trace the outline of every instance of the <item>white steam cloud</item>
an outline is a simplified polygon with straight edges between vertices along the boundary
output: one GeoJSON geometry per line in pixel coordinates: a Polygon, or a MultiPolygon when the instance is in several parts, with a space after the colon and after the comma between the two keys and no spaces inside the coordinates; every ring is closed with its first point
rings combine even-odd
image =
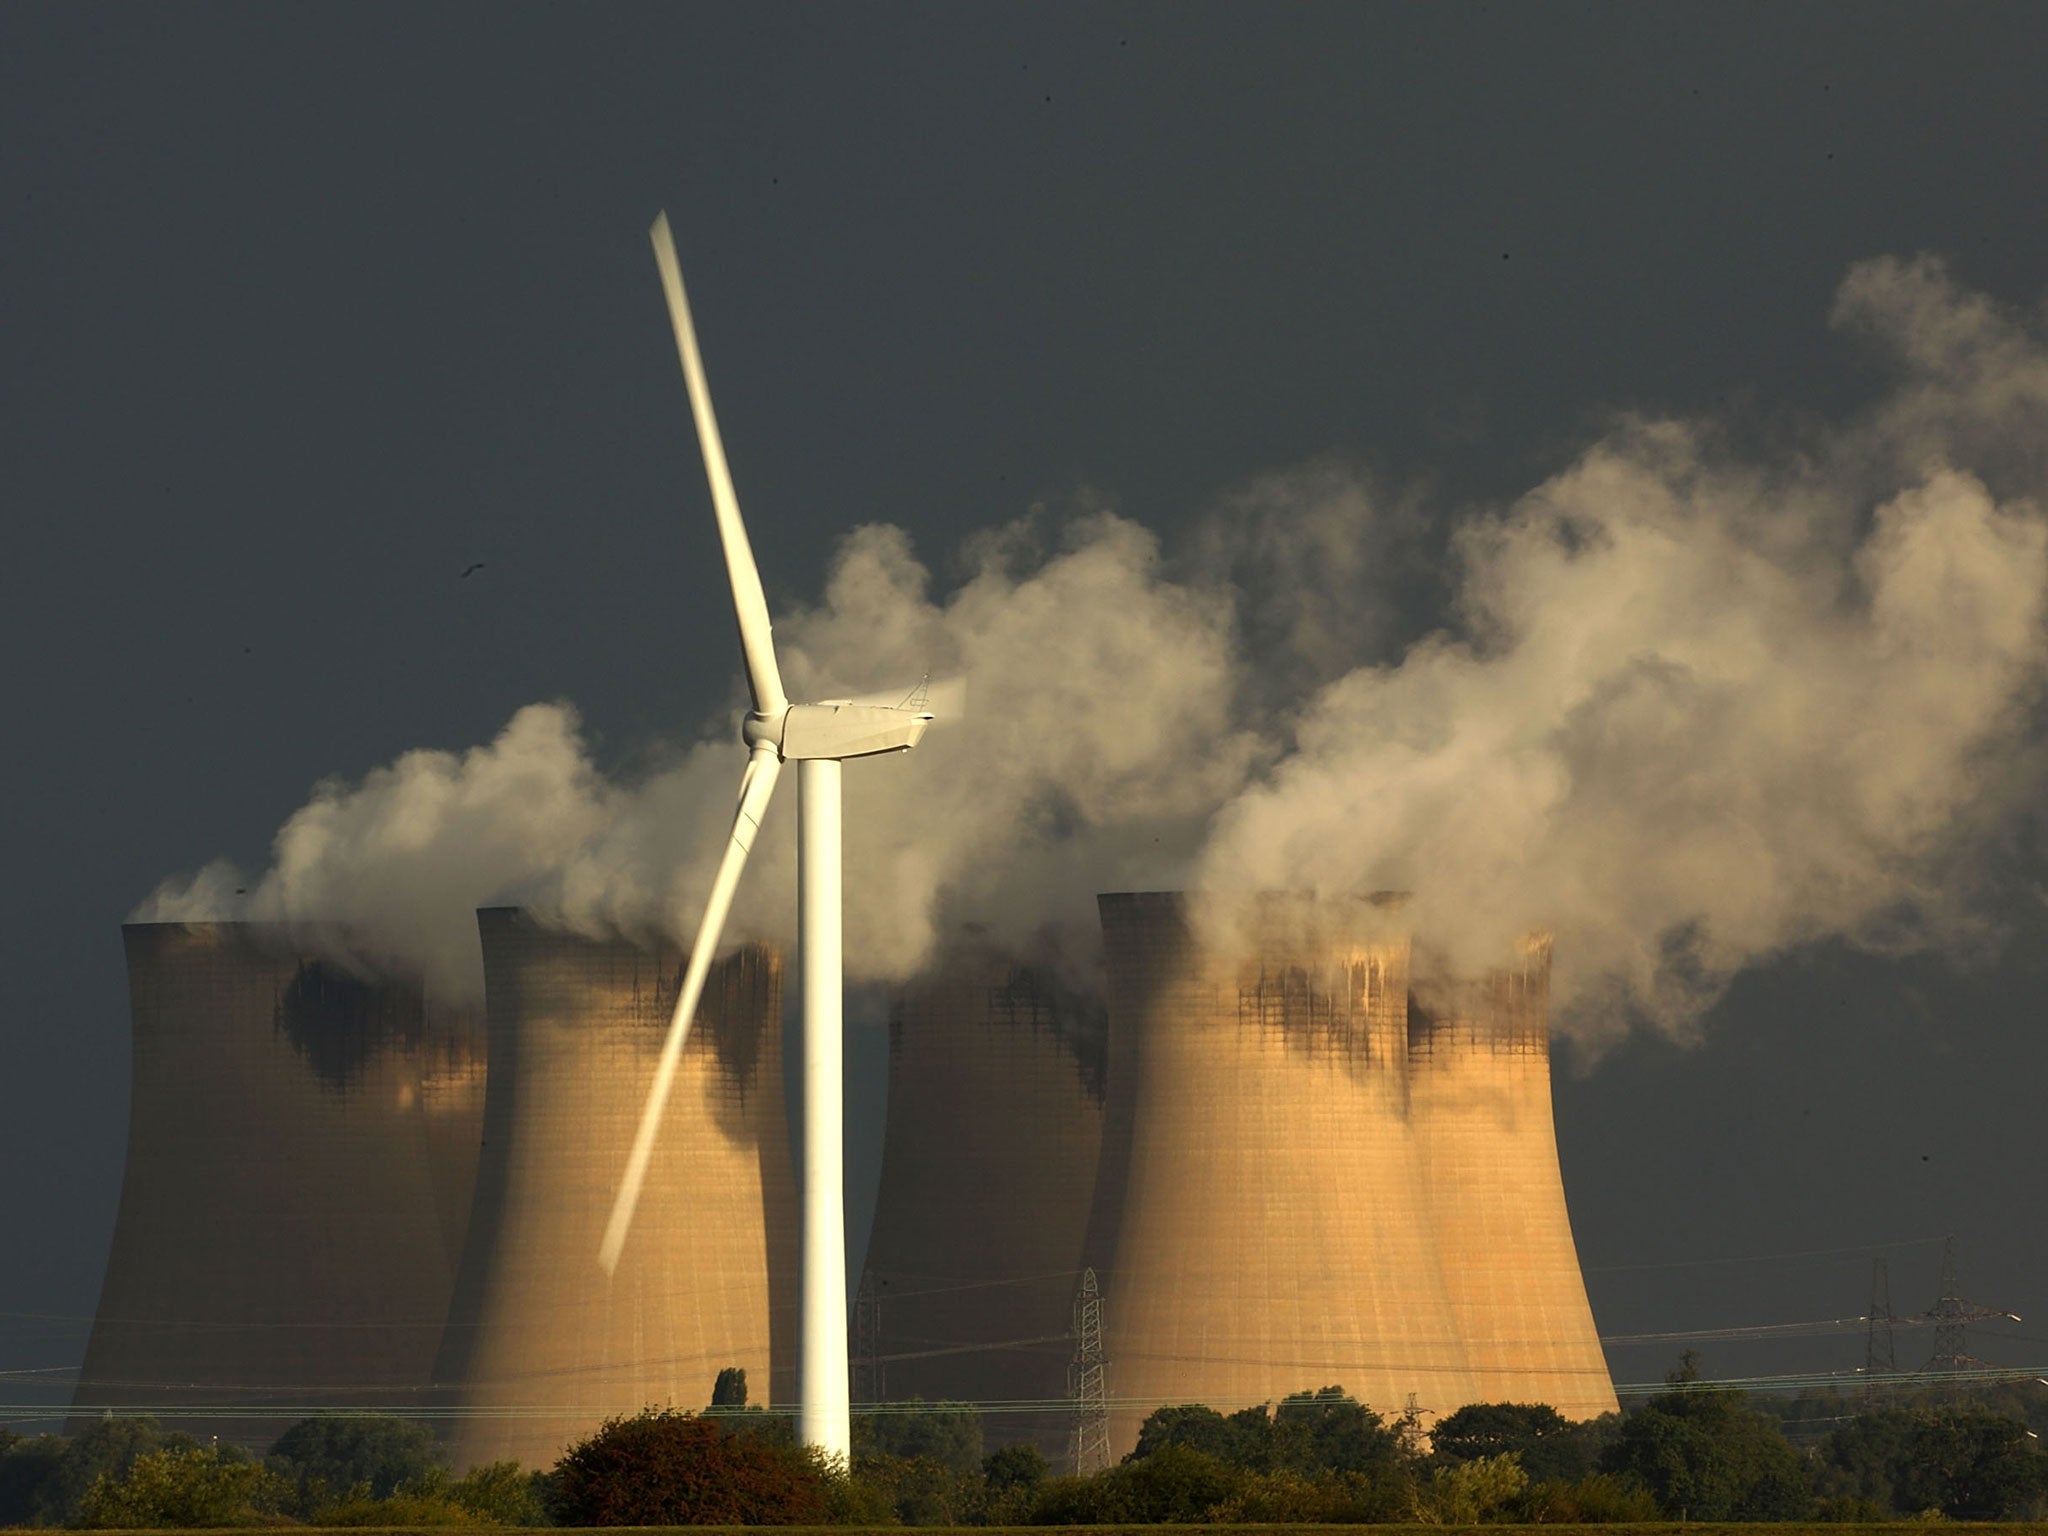
{"type": "MultiPolygon", "coordinates": [[[[1889,949],[1986,932],[1985,890],[2000,844],[2033,807],[2048,576],[2048,351],[2036,326],[1955,285],[1937,261],[1859,264],[1841,286],[1835,324],[1872,339],[1894,362],[1897,386],[1858,419],[1772,450],[1743,450],[1715,422],[1627,418],[1515,504],[1469,518],[1449,536],[1450,562],[1423,560],[1429,522],[1421,505],[1333,462],[1262,478],[1223,498],[1170,559],[1151,533],[1107,511],[1027,519],[972,543],[964,582],[939,595],[900,530],[865,527],[845,540],[818,605],[780,618],[776,638],[793,696],[821,697],[958,671],[969,677],[971,711],[905,757],[860,763],[847,774],[848,963],[871,980],[908,975],[949,925],[972,919],[1018,939],[1048,926],[1088,934],[1096,890],[1196,885],[1211,889],[1411,890],[1416,925],[1465,965],[1486,965],[1532,926],[1557,935],[1559,1025],[1594,1039],[1639,1016],[1684,1031],[1746,964],[1824,937],[1889,949]],[[1417,601],[1439,610],[1417,637],[1417,601]]],[[[413,752],[355,782],[329,781],[278,832],[271,869],[252,885],[221,864],[158,888],[137,918],[346,922],[369,952],[424,965],[438,986],[475,987],[474,906],[518,900],[583,931],[691,933],[728,823],[742,756],[726,721],[658,772],[621,784],[594,769],[566,705],[523,708],[494,742],[462,754],[413,752]]],[[[794,913],[791,794],[783,794],[748,867],[733,932],[786,938],[794,913]]]]}

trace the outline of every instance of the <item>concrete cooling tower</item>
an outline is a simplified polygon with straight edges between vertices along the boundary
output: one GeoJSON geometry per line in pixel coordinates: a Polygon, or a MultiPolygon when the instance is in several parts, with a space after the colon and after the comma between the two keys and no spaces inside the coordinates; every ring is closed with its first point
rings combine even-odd
{"type": "Polygon", "coordinates": [[[1382,1412],[1446,1412],[1476,1397],[1470,1349],[1456,1318],[1407,1098],[1409,944],[1395,901],[1264,897],[1246,904],[1226,927],[1194,923],[1186,897],[1148,892],[1100,897],[1110,1001],[1109,1115],[1100,1231],[1115,1231],[1114,1260],[1106,1280],[1104,1341],[1110,1365],[1110,1448],[1129,1451],[1144,1417],[1161,1404],[1201,1402],[1226,1411],[1334,1383],[1382,1412]]]}
{"type": "Polygon", "coordinates": [[[125,1175],[113,1245],[73,1407],[77,1423],[108,1407],[148,1407],[179,1428],[260,1445],[316,1407],[417,1407],[429,1383],[466,1234],[484,1098],[484,1033],[475,1010],[441,1004],[415,982],[368,979],[325,957],[337,935],[244,924],[149,924],[124,927],[133,1026],[132,1095],[125,1175]]]}
{"type": "Polygon", "coordinates": [[[1409,1074],[1411,1113],[1454,1322],[1467,1350],[1479,1401],[1546,1402],[1573,1419],[1614,1411],[1617,1403],[1584,1288],[1564,1196],[1552,1115],[1548,1028],[1550,946],[1547,938],[1526,941],[1515,964],[1478,979],[1419,978],[1409,1009],[1409,1074]]]}
{"type": "Polygon", "coordinates": [[[1055,1458],[1065,1455],[1072,1422],[1065,1404],[1074,1345],[1071,1330],[1101,1143],[1105,1023],[1099,1006],[1062,986],[1051,971],[968,939],[900,993],[891,1016],[888,1110],[882,1168],[855,1331],[856,1398],[982,1402],[987,1445],[1033,1441],[1055,1458]]]}
{"type": "Polygon", "coordinates": [[[486,980],[490,1077],[475,1213],[437,1375],[460,1407],[453,1450],[457,1468],[508,1458],[543,1468],[607,1417],[655,1405],[702,1408],[722,1367],[745,1368],[753,1402],[789,1402],[794,1395],[796,1202],[783,1097],[780,958],[753,946],[714,965],[682,1060],[633,1227],[616,1273],[607,1278],[596,1257],[674,1004],[685,957],[672,946],[595,941],[547,929],[516,908],[478,913],[486,980]]]}

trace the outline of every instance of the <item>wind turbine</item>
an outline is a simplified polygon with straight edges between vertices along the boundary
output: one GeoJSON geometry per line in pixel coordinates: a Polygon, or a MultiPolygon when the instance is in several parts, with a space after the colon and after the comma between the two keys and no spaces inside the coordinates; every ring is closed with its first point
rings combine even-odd
{"type": "Polygon", "coordinates": [[[901,690],[894,705],[867,698],[791,704],[784,691],[772,644],[767,606],[724,454],[666,213],[650,229],[708,478],[732,591],[752,706],[741,727],[750,755],[741,778],[737,813],[710,891],[654,1078],[599,1254],[607,1274],[614,1272],[627,1236],[677,1067],[742,870],[785,760],[798,762],[799,973],[801,993],[801,1118],[802,1128],[798,1442],[844,1458],[851,1453],[843,1194],[841,764],[845,759],[910,750],[932,721],[924,687],[901,690]]]}

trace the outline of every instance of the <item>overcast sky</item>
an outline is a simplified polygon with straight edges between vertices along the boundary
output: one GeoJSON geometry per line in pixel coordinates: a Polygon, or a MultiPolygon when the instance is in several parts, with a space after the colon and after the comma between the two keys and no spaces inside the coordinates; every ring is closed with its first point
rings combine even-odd
{"type": "MultiPolygon", "coordinates": [[[[1267,7],[107,8],[66,4],[0,12],[0,644],[4,646],[0,925],[0,1371],[77,1363],[119,1201],[127,1112],[127,1005],[118,926],[159,881],[223,855],[260,871],[271,835],[323,776],[358,776],[410,748],[482,745],[524,704],[573,701],[598,766],[616,775],[700,734],[737,688],[731,617],[644,230],[669,208],[771,604],[816,604],[838,537],[859,523],[899,525],[945,588],[963,538],[1045,506],[1111,505],[1176,548],[1251,482],[1320,462],[1402,489],[1433,530],[1504,505],[1572,464],[1624,412],[1728,422],[1763,441],[1867,412],[1892,382],[1829,315],[1854,263],[1935,253],[1959,288],[2035,314],[2048,281],[2047,13],[2037,6],[1267,7]]],[[[1974,1336],[1980,1356],[2048,1365],[2048,1179],[2039,1136],[2042,865],[2023,817],[2002,824],[1970,965],[1824,938],[1747,965],[1686,1047],[1643,1028],[1594,1066],[1567,1054],[1556,1100],[1568,1192],[1600,1330],[1616,1336],[1856,1316],[1881,1253],[1901,1312],[1933,1301],[1942,1233],[1961,1238],[1967,1294],[2043,1321],[1974,1336]]],[[[1711,1375],[1855,1366],[1861,1332],[1761,1346],[1702,1344],[1711,1375]]],[[[1441,571],[1382,595],[1410,634],[1444,621],[1441,571]]],[[[1679,1343],[1613,1347],[1618,1380],[1659,1377],[1679,1343]]]]}

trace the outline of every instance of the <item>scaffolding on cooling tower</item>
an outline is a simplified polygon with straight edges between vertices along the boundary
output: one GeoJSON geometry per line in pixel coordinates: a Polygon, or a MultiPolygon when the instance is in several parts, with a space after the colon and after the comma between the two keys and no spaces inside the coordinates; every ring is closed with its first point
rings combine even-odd
{"type": "Polygon", "coordinates": [[[1074,1405],[1074,1423],[1071,1438],[1071,1453],[1075,1474],[1085,1476],[1105,1469],[1111,1464],[1106,1364],[1102,1334],[1102,1296],[1094,1268],[1085,1269],[1074,1306],[1075,1357],[1069,1369],[1069,1386],[1074,1405]]]}

